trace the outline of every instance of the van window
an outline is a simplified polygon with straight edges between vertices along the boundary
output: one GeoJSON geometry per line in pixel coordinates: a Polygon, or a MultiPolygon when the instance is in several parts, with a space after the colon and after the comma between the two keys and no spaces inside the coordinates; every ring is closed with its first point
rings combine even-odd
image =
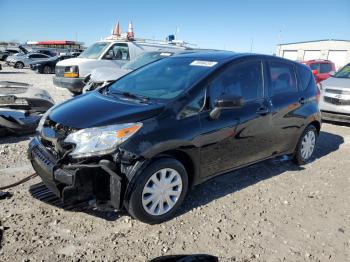
{"type": "Polygon", "coordinates": [[[217,76],[211,84],[209,93],[210,95],[211,106],[213,107],[214,101],[223,95],[230,95],[239,96],[243,97],[246,102],[255,100],[263,97],[263,78],[262,65],[261,61],[251,61],[233,65],[226,69],[217,76]]]}
{"type": "Polygon", "coordinates": [[[129,51],[128,44],[124,43],[116,43],[110,48],[104,57],[104,59],[117,60],[128,60],[130,59],[129,55],[129,51]]]}
{"type": "Polygon", "coordinates": [[[108,42],[99,42],[95,43],[89,47],[83,52],[79,55],[80,58],[84,58],[95,59],[99,58],[101,54],[102,54],[105,49],[109,44],[108,42]]]}
{"type": "Polygon", "coordinates": [[[271,96],[276,95],[288,93],[293,92],[297,92],[298,90],[296,82],[296,78],[293,66],[292,65],[280,62],[269,62],[270,73],[271,85],[271,96]]]}

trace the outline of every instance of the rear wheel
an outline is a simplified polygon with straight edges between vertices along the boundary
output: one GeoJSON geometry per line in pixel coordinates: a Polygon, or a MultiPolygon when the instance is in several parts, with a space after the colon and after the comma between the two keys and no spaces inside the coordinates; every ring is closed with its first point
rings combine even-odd
{"type": "Polygon", "coordinates": [[[312,125],[309,125],[304,131],[300,138],[294,155],[293,160],[297,165],[302,165],[307,163],[311,158],[314,152],[316,145],[318,133],[316,128],[312,125]]]}
{"type": "Polygon", "coordinates": [[[188,184],[188,178],[187,173],[183,165],[177,160],[169,158],[164,158],[156,161],[151,164],[136,177],[135,186],[132,191],[126,208],[131,216],[145,223],[152,224],[160,223],[173,217],[177,209],[183,201],[187,192],[188,184]]]}
{"type": "Polygon", "coordinates": [[[52,72],[51,67],[46,65],[45,67],[44,65],[43,72],[45,74],[51,74],[52,72]]]}
{"type": "Polygon", "coordinates": [[[14,66],[15,68],[22,69],[24,68],[24,64],[21,62],[16,62],[14,66]]]}

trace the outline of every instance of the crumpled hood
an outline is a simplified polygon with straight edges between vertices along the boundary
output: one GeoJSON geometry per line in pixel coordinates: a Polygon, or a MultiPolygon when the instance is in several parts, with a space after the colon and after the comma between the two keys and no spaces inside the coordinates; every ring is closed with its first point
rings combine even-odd
{"type": "Polygon", "coordinates": [[[159,104],[150,104],[138,103],[134,101],[130,101],[113,97],[105,96],[101,94],[97,91],[93,91],[76,97],[66,102],[59,105],[53,109],[49,116],[50,119],[60,124],[70,127],[79,129],[109,125],[121,123],[135,122],[150,118],[159,114],[165,105],[159,104]]]}
{"type": "Polygon", "coordinates": [[[92,82],[97,83],[101,83],[106,81],[108,82],[116,80],[126,74],[131,71],[126,69],[118,68],[101,67],[96,69],[91,72],[91,76],[90,78],[92,82]]]}
{"type": "Polygon", "coordinates": [[[349,88],[350,90],[350,78],[341,78],[331,77],[326,80],[321,82],[323,88],[329,87],[336,88],[349,88]]]}

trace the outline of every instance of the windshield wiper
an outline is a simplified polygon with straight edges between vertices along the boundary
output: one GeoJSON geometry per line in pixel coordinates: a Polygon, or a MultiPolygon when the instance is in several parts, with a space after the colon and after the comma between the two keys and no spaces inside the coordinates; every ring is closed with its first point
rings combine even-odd
{"type": "Polygon", "coordinates": [[[108,92],[108,94],[113,95],[115,94],[124,96],[125,97],[141,101],[142,102],[149,102],[150,99],[148,97],[134,94],[129,92],[117,92],[113,91],[115,92],[108,92]]]}

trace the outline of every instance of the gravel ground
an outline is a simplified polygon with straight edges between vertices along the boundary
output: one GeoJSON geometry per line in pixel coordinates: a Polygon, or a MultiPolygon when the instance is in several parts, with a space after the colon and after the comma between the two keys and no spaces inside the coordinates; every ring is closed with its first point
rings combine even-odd
{"type": "MultiPolygon", "coordinates": [[[[32,197],[29,191],[29,186],[39,183],[41,179],[37,178],[8,191],[14,194],[12,198],[0,200],[0,231],[3,231],[3,239],[0,245],[0,261],[145,261],[164,255],[203,253],[217,256],[222,261],[350,261],[350,127],[328,123],[323,125],[314,160],[309,164],[300,168],[294,165],[289,161],[271,160],[222,176],[196,187],[189,193],[185,202],[177,217],[163,224],[151,226],[135,221],[125,213],[78,211],[70,211],[44,202],[32,197]]],[[[26,150],[30,137],[0,137],[0,186],[13,182],[34,172],[26,156],[26,150]]],[[[57,102],[70,97],[68,92],[55,89],[52,83],[52,75],[36,75],[28,70],[16,70],[5,67],[0,73],[0,80],[23,81],[48,90],[57,102]]]]}

